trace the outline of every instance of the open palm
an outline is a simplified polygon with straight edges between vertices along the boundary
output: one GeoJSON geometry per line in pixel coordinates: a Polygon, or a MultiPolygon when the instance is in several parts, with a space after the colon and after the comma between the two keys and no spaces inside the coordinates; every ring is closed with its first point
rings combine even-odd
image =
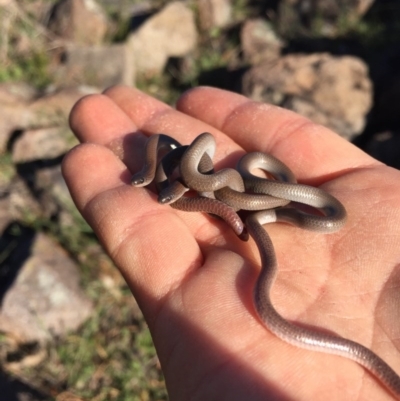
{"type": "Polygon", "coordinates": [[[273,154],[291,168],[300,182],[322,187],[340,200],[348,211],[348,222],[340,232],[330,235],[305,231],[285,224],[272,224],[266,227],[275,246],[280,272],[272,291],[272,300],[278,311],[287,319],[320,330],[327,330],[368,346],[400,373],[400,267],[400,172],[383,165],[327,129],[284,109],[251,101],[243,96],[211,88],[197,88],[184,94],[174,109],[135,89],[116,86],[101,95],[88,96],[77,103],[71,114],[71,126],[82,143],[68,154],[63,164],[65,178],[78,208],[90,224],[124,276],[139,304],[149,325],[163,369],[171,401],[298,400],[391,400],[392,396],[375,378],[354,362],[341,357],[300,349],[281,341],[268,331],[257,318],[252,302],[252,290],[261,266],[254,241],[241,242],[224,223],[200,213],[185,213],[158,204],[153,192],[130,186],[130,175],[141,167],[145,134],[166,133],[186,145],[204,131],[212,132],[217,141],[216,168],[232,166],[243,153],[257,150],[273,154]]]}

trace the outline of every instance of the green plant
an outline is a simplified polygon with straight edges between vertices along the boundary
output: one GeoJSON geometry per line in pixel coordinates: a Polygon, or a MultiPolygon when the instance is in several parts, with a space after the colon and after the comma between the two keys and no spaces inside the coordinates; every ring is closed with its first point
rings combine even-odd
{"type": "Polygon", "coordinates": [[[129,400],[163,400],[167,399],[160,369],[152,342],[150,334],[140,315],[133,313],[138,308],[133,306],[132,296],[128,294],[118,299],[109,294],[97,283],[92,282],[93,289],[97,295],[95,301],[97,305],[94,317],[82,327],[79,336],[71,335],[57,347],[58,358],[68,382],[67,387],[87,399],[128,401],[129,400]]]}
{"type": "Polygon", "coordinates": [[[26,0],[19,2],[11,3],[6,6],[0,6],[0,23],[1,27],[0,44],[0,82],[17,81],[23,81],[28,82],[39,88],[43,88],[48,85],[51,81],[48,70],[50,59],[47,49],[50,38],[49,34],[46,30],[36,19],[35,15],[28,11],[31,1],[26,0]]]}

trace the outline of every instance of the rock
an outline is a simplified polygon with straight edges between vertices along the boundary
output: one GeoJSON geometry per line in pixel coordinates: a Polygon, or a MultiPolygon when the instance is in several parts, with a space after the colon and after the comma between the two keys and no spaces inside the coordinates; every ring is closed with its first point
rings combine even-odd
{"type": "Polygon", "coordinates": [[[64,154],[74,146],[79,143],[75,136],[70,130],[63,126],[58,127],[34,129],[24,131],[15,141],[12,148],[12,159],[14,163],[25,163],[37,160],[46,159],[54,159],[64,154]]]}
{"type": "MultiPolygon", "coordinates": [[[[91,229],[76,208],[61,172],[60,160],[49,160],[36,160],[32,162],[21,163],[17,167],[18,174],[14,169],[11,177],[1,177],[6,169],[0,170],[0,234],[13,221],[19,221],[29,225],[37,226],[38,222],[51,220],[57,226],[57,230],[65,236],[78,228],[81,232],[92,233],[91,229]]],[[[5,175],[12,173],[7,171],[5,175]]]]}
{"type": "Polygon", "coordinates": [[[57,222],[61,231],[70,230],[78,226],[81,232],[92,232],[92,230],[77,210],[71,196],[62,174],[60,165],[36,170],[33,187],[35,192],[43,214],[53,213],[49,216],[57,216],[57,222]]]}
{"type": "Polygon", "coordinates": [[[241,45],[244,55],[246,61],[253,65],[259,64],[263,62],[268,62],[277,59],[280,55],[281,50],[285,44],[276,34],[271,24],[260,18],[255,19],[249,19],[244,22],[241,32],[241,45]]]}
{"type": "Polygon", "coordinates": [[[24,221],[28,220],[33,223],[35,221],[45,218],[50,218],[55,212],[54,210],[44,209],[34,195],[26,180],[22,179],[19,175],[16,175],[10,185],[8,197],[8,209],[7,207],[8,215],[15,221],[24,221]]]}
{"type": "Polygon", "coordinates": [[[15,5],[15,0],[0,0],[0,6],[3,7],[10,7],[15,5]]]}
{"type": "Polygon", "coordinates": [[[44,96],[29,104],[28,109],[30,116],[30,122],[29,126],[19,127],[21,129],[35,128],[40,127],[42,128],[67,123],[71,109],[79,99],[86,95],[98,92],[98,89],[92,87],[80,86],[79,87],[67,88],[55,91],[44,96]]]}
{"type": "Polygon", "coordinates": [[[329,0],[321,1],[299,0],[281,0],[278,6],[278,20],[279,32],[284,35],[287,34],[293,36],[294,34],[316,32],[321,35],[331,37],[335,37],[339,33],[339,29],[343,29],[343,24],[350,26],[355,24],[366,13],[375,0],[329,0]]]}
{"type": "Polygon", "coordinates": [[[97,45],[102,43],[107,30],[107,19],[105,14],[95,0],[61,0],[54,5],[48,23],[48,28],[57,35],[74,43],[84,45],[97,45]]]}
{"type": "Polygon", "coordinates": [[[2,188],[2,192],[0,198],[0,235],[11,222],[19,220],[23,221],[28,218],[33,221],[45,217],[50,217],[49,212],[51,210],[43,210],[40,204],[34,196],[25,181],[17,175],[15,175],[10,182],[2,188]]]}
{"type": "Polygon", "coordinates": [[[232,6],[230,0],[197,0],[197,4],[199,17],[200,25],[203,30],[209,30],[213,28],[222,28],[227,26],[231,22],[232,14],[232,6]]]}
{"type": "Polygon", "coordinates": [[[275,63],[266,63],[252,68],[243,76],[243,93],[255,100],[269,102],[289,108],[311,119],[315,122],[326,125],[346,138],[350,139],[362,131],[365,125],[366,116],[371,107],[372,101],[372,84],[368,76],[368,68],[362,61],[354,57],[334,57],[327,54],[304,55],[296,54],[282,57],[275,63]]]}
{"type": "Polygon", "coordinates": [[[0,83],[0,104],[8,104],[15,105],[22,102],[29,102],[33,100],[38,97],[39,93],[35,88],[30,85],[26,83],[0,83]]]}
{"type": "Polygon", "coordinates": [[[160,73],[165,66],[169,57],[182,57],[194,50],[197,40],[197,35],[194,14],[183,2],[170,2],[163,9],[148,19],[134,32],[129,36],[127,42],[133,54],[137,72],[155,74],[160,73]]]}
{"type": "Polygon", "coordinates": [[[59,67],[55,74],[55,81],[58,86],[64,87],[80,85],[84,84],[94,86],[103,89],[113,85],[122,84],[132,86],[135,84],[135,65],[134,56],[129,47],[124,44],[116,44],[107,46],[79,46],[71,45],[67,47],[65,54],[65,63],[59,67]]]}
{"type": "Polygon", "coordinates": [[[30,101],[31,101],[37,96],[37,92],[30,86],[22,84],[0,84],[0,153],[3,153],[6,149],[8,141],[10,138],[12,133],[20,124],[24,124],[29,118],[30,113],[27,111],[27,107],[30,101]]]}
{"type": "MultiPolygon", "coordinates": [[[[36,99],[32,101],[28,101],[22,98],[14,98],[15,101],[0,103],[0,114],[3,118],[0,118],[0,153],[4,152],[9,144],[10,138],[15,131],[22,131],[28,129],[51,127],[58,125],[68,127],[68,116],[74,104],[82,97],[88,94],[97,92],[97,89],[82,86],[80,87],[60,90],[36,99]]],[[[10,95],[4,94],[0,97],[11,99],[10,95]]]]}
{"type": "Polygon", "coordinates": [[[37,192],[43,192],[45,191],[51,194],[57,205],[65,207],[67,209],[75,208],[74,204],[70,195],[70,193],[63,177],[60,164],[57,165],[38,170],[36,174],[34,187],[37,192]]]}
{"type": "Polygon", "coordinates": [[[61,247],[48,237],[43,234],[36,234],[33,238],[25,239],[24,244],[20,241],[5,263],[9,263],[9,269],[15,269],[20,266],[10,286],[3,295],[0,313],[0,330],[13,336],[18,339],[20,343],[35,342],[43,343],[57,336],[65,335],[68,330],[75,330],[91,315],[92,305],[79,286],[79,274],[76,266],[61,247]],[[15,254],[18,250],[18,258],[15,254]],[[17,263],[13,263],[17,257],[17,263]]]}
{"type": "Polygon", "coordinates": [[[68,234],[68,230],[73,231],[77,226],[81,232],[92,233],[91,229],[76,208],[61,172],[61,164],[52,165],[53,161],[47,166],[43,166],[45,161],[41,160],[18,165],[18,173],[6,184],[2,188],[3,193],[0,199],[0,234],[8,224],[13,221],[20,221],[30,225],[37,225],[37,221],[47,221],[51,219],[57,226],[57,230],[68,234]]]}

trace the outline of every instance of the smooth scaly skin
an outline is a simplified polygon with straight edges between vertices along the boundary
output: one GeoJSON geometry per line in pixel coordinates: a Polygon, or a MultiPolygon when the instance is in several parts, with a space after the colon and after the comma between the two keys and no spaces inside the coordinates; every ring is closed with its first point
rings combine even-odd
{"type": "Polygon", "coordinates": [[[239,173],[235,170],[230,168],[221,170],[213,174],[209,175],[203,174],[199,171],[198,166],[204,154],[207,153],[212,160],[216,146],[214,138],[210,133],[203,133],[197,137],[189,147],[183,156],[180,165],[180,172],[183,180],[188,187],[199,192],[213,192],[225,187],[229,187],[237,191],[244,192],[244,184],[239,173]]]}
{"type": "Polygon", "coordinates": [[[261,320],[270,331],[283,340],[295,346],[321,352],[339,355],[353,360],[360,364],[378,378],[396,397],[400,397],[400,378],[395,371],[378,356],[367,348],[356,342],[336,336],[321,333],[291,324],[287,321],[276,311],[271,302],[270,292],[276,276],[277,264],[273,245],[269,236],[262,225],[268,223],[281,221],[274,209],[250,214],[245,221],[249,233],[256,243],[261,257],[262,269],[256,283],[253,295],[255,308],[261,320]]]}
{"type": "Polygon", "coordinates": [[[297,183],[292,172],[280,161],[273,157],[259,152],[255,152],[244,155],[239,161],[237,167],[245,183],[246,189],[259,193],[264,193],[275,197],[287,199],[287,200],[304,204],[320,210],[325,215],[319,216],[302,212],[296,208],[285,208],[278,211],[279,215],[279,221],[290,223],[304,229],[328,233],[336,231],[343,227],[347,219],[347,215],[344,207],[338,200],[326,192],[318,188],[300,184],[297,183]],[[250,172],[257,168],[262,169],[277,177],[281,181],[269,180],[255,176],[250,172]]]}
{"type": "Polygon", "coordinates": [[[242,240],[247,241],[248,239],[248,235],[247,230],[242,221],[233,208],[216,199],[212,199],[198,196],[200,197],[182,197],[176,202],[169,205],[174,208],[185,211],[196,211],[208,213],[218,216],[224,220],[242,240]]]}
{"type": "Polygon", "coordinates": [[[172,138],[166,135],[162,134],[156,134],[149,137],[146,143],[145,159],[145,163],[142,170],[132,176],[131,181],[132,185],[139,187],[146,186],[152,182],[154,178],[157,166],[158,157],[161,152],[168,152],[171,150],[181,146],[179,142],[172,138]]]}
{"type": "MultiPolygon", "coordinates": [[[[211,158],[215,150],[215,142],[211,134],[205,133],[197,137],[183,155],[179,167],[186,188],[207,192],[221,192],[225,202],[229,203],[229,197],[234,198],[235,208],[246,210],[255,210],[253,205],[249,205],[254,194],[250,194],[243,203],[236,197],[237,193],[243,191],[243,183],[251,192],[266,194],[282,199],[285,205],[290,201],[302,203],[320,210],[324,216],[306,213],[293,207],[284,207],[250,213],[245,220],[248,231],[255,241],[261,256],[262,266],[261,272],[257,280],[253,295],[255,308],[260,319],[269,330],[284,341],[302,348],[339,355],[356,361],[379,379],[395,396],[400,400],[400,376],[378,356],[367,348],[353,341],[336,336],[324,334],[293,325],[284,319],[274,308],[270,299],[270,291],[276,276],[277,264],[273,244],[262,225],[273,222],[286,222],[310,230],[322,232],[335,232],[344,225],[347,217],[343,205],[334,197],[318,188],[297,184],[293,174],[283,163],[269,155],[257,152],[245,155],[238,163],[238,174],[232,169],[226,169],[213,173],[203,174],[199,166],[201,159],[206,152],[211,158]],[[264,179],[253,175],[251,171],[257,168],[265,170],[277,180],[264,179]]],[[[214,213],[208,206],[200,205],[192,210],[204,211],[214,213]]],[[[168,182],[168,173],[165,177],[168,182]]]]}
{"type": "Polygon", "coordinates": [[[303,212],[297,208],[285,208],[279,211],[281,220],[305,229],[322,232],[334,232],[341,228],[346,222],[346,211],[342,204],[332,196],[321,189],[305,185],[297,184],[295,177],[288,167],[272,156],[257,152],[247,154],[240,159],[236,170],[227,168],[211,174],[203,174],[198,167],[203,156],[208,153],[210,157],[214,154],[216,144],[213,136],[208,133],[203,133],[197,137],[182,156],[180,167],[181,176],[187,187],[199,191],[215,192],[215,196],[222,201],[237,210],[260,210],[273,208],[286,205],[291,201],[298,202],[320,210],[323,214],[322,216],[303,212]],[[250,172],[257,168],[262,169],[280,181],[257,177],[250,172]],[[247,190],[263,195],[244,194],[243,183],[247,190]]]}
{"type": "MultiPolygon", "coordinates": [[[[223,219],[243,241],[248,241],[248,234],[243,222],[234,209],[230,206],[216,199],[201,196],[189,197],[183,196],[188,189],[178,179],[170,183],[169,178],[180,161],[183,153],[187,147],[182,147],[173,150],[168,154],[163,157],[156,171],[155,181],[159,192],[159,202],[165,204],[169,204],[174,208],[185,211],[195,212],[198,211],[213,214],[223,219]]],[[[199,164],[200,171],[205,172],[212,171],[212,161],[207,157],[203,157],[199,164]]]]}

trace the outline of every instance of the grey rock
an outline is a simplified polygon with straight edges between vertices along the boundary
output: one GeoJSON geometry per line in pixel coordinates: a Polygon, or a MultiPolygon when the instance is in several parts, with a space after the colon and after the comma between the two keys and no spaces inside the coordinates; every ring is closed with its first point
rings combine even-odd
{"type": "MultiPolygon", "coordinates": [[[[63,89],[29,101],[23,98],[15,99],[11,102],[7,101],[3,103],[0,100],[0,114],[2,117],[0,120],[0,154],[4,152],[14,131],[59,126],[67,127],[69,114],[74,104],[82,97],[88,94],[97,92],[98,90],[93,88],[81,86],[80,87],[63,89]]],[[[9,93],[3,94],[0,98],[11,98],[9,93]]]]}
{"type": "Polygon", "coordinates": [[[29,84],[20,82],[22,83],[0,83],[0,104],[9,104],[14,105],[23,102],[29,102],[37,98],[39,94],[37,90],[29,84]]]}
{"type": "Polygon", "coordinates": [[[50,340],[55,336],[65,335],[67,331],[75,330],[91,315],[92,305],[79,286],[79,274],[76,266],[61,247],[48,237],[43,234],[37,234],[30,245],[27,258],[23,261],[14,281],[3,297],[0,313],[0,330],[10,334],[22,342],[37,342],[42,343],[50,340]]]}
{"type": "Polygon", "coordinates": [[[208,30],[214,28],[222,28],[228,26],[231,21],[232,17],[232,5],[230,0],[197,0],[197,4],[199,16],[200,25],[203,30],[208,30]]]}
{"type": "Polygon", "coordinates": [[[147,20],[134,32],[129,36],[127,42],[133,54],[137,72],[152,74],[156,74],[161,72],[165,66],[169,57],[182,57],[188,54],[195,49],[197,38],[197,32],[195,22],[194,13],[183,2],[171,2],[160,11],[147,20]]]}
{"type": "Polygon", "coordinates": [[[274,63],[267,63],[251,68],[243,77],[243,93],[255,100],[276,104],[293,110],[309,118],[315,122],[327,126],[347,139],[353,138],[363,130],[366,120],[366,116],[371,107],[372,101],[372,84],[368,74],[368,68],[360,59],[348,56],[342,57],[334,57],[327,54],[321,54],[305,55],[297,54],[282,57],[274,63]]]}
{"type": "Polygon", "coordinates": [[[61,173],[61,169],[60,165],[34,170],[29,164],[27,168],[32,170],[30,174],[22,178],[20,175],[16,175],[6,184],[1,187],[0,206],[0,234],[12,221],[19,221],[32,226],[36,226],[38,222],[48,221],[53,218],[57,223],[57,227],[59,231],[66,231],[70,229],[78,229],[85,232],[91,232],[91,229],[77,210],[73,202],[67,187],[61,173]]]}
{"type": "Polygon", "coordinates": [[[28,103],[33,100],[37,94],[30,86],[15,84],[17,85],[5,84],[0,84],[0,91],[0,153],[4,152],[5,149],[12,133],[19,126],[26,124],[30,118],[30,114],[27,110],[28,103]]]}
{"type": "Polygon", "coordinates": [[[38,221],[48,221],[52,219],[57,222],[57,229],[64,234],[78,230],[82,232],[91,233],[91,229],[76,208],[61,172],[61,168],[60,164],[50,167],[35,168],[35,162],[33,163],[28,163],[24,172],[20,172],[21,175],[14,173],[14,176],[3,180],[0,187],[1,192],[0,201],[0,234],[12,221],[20,221],[32,226],[36,226],[38,221]]]}
{"type": "Polygon", "coordinates": [[[86,95],[98,92],[98,89],[88,86],[81,85],[81,86],[59,89],[39,98],[33,102],[29,104],[28,109],[30,116],[29,125],[19,128],[38,128],[51,127],[67,123],[71,109],[79,99],[86,95]]]}
{"type": "Polygon", "coordinates": [[[33,194],[26,181],[19,176],[17,174],[13,179],[9,187],[8,200],[8,214],[13,220],[20,221],[26,221],[33,222],[38,219],[46,217],[49,218],[54,212],[54,210],[46,209],[42,208],[39,201],[33,194]]]}
{"type": "Polygon", "coordinates": [[[9,7],[14,6],[16,2],[15,0],[0,0],[0,6],[3,7],[7,7],[5,6],[9,7]]]}
{"type": "Polygon", "coordinates": [[[26,182],[22,178],[15,174],[11,179],[1,187],[0,206],[0,235],[10,223],[14,221],[24,221],[28,220],[33,221],[45,217],[50,217],[52,212],[48,209],[44,210],[37,199],[33,195],[26,182]]]}
{"type": "Polygon", "coordinates": [[[35,182],[35,188],[37,192],[42,192],[46,191],[50,193],[60,206],[65,206],[68,210],[74,205],[67,186],[62,174],[61,167],[62,166],[58,165],[57,166],[41,169],[36,173],[35,182]]]}
{"type": "Polygon", "coordinates": [[[57,219],[61,230],[71,229],[79,227],[80,231],[88,232],[92,232],[92,230],[77,210],[69,191],[61,171],[61,166],[57,164],[57,166],[41,169],[36,172],[34,180],[34,188],[36,193],[38,194],[37,199],[40,205],[41,210],[43,215],[57,215],[57,219]]]}
{"type": "Polygon", "coordinates": [[[304,34],[312,32],[328,37],[336,37],[343,24],[344,20],[349,25],[357,23],[373,4],[374,0],[328,0],[322,1],[300,0],[281,0],[278,6],[278,20],[277,18],[280,34],[288,34],[292,36],[295,33],[300,34],[304,34]]]}
{"type": "Polygon", "coordinates": [[[135,84],[135,65],[134,56],[129,47],[124,44],[117,44],[106,46],[81,46],[71,45],[67,47],[65,55],[66,62],[60,66],[55,75],[55,81],[58,86],[66,87],[85,84],[103,89],[110,86],[120,84],[131,86],[135,84]]]}
{"type": "Polygon", "coordinates": [[[51,159],[56,158],[64,154],[74,146],[78,144],[78,141],[71,131],[64,126],[58,126],[60,127],[55,127],[27,130],[19,137],[15,141],[12,148],[12,159],[14,163],[25,163],[37,160],[46,159],[51,159]]]}
{"type": "Polygon", "coordinates": [[[278,58],[284,45],[284,41],[278,37],[271,24],[260,18],[255,19],[248,19],[243,25],[241,32],[241,45],[246,61],[253,65],[259,64],[263,62],[269,62],[278,58]]]}
{"type": "Polygon", "coordinates": [[[54,33],[62,38],[73,42],[77,44],[86,45],[97,45],[102,43],[107,30],[107,19],[105,14],[99,5],[93,0],[62,0],[55,4],[48,22],[48,28],[54,33]]]}

